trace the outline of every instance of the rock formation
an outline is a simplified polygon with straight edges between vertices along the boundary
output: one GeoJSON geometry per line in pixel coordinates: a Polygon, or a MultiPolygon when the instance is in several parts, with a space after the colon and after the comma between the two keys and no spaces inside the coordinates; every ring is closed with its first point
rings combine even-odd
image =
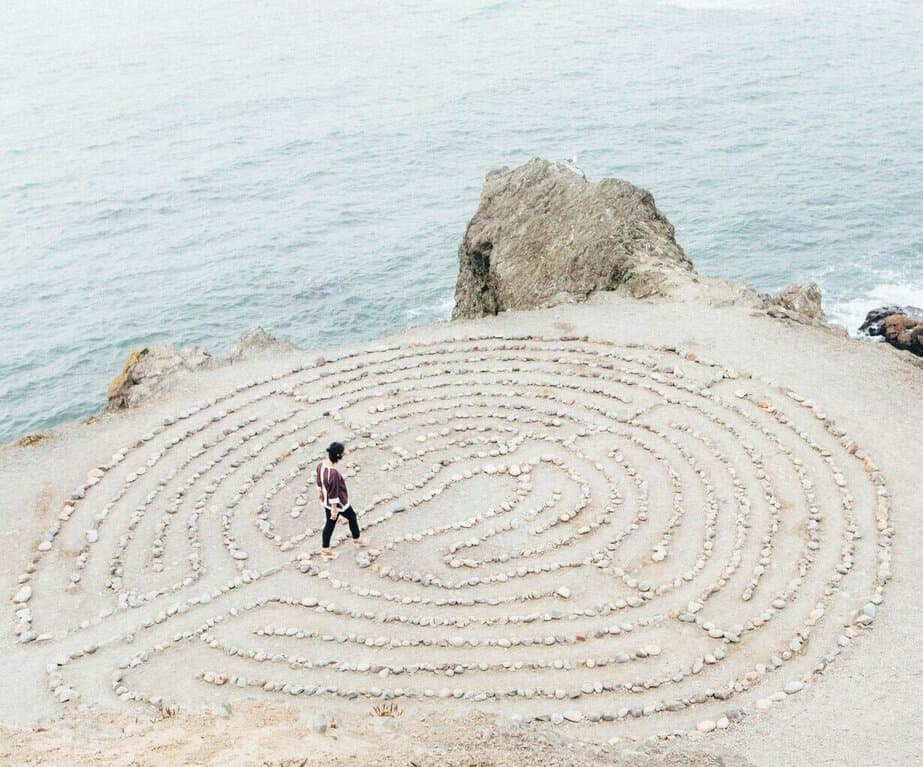
{"type": "Polygon", "coordinates": [[[228,362],[238,362],[251,357],[255,354],[261,354],[269,352],[289,353],[299,349],[296,345],[287,340],[278,338],[268,333],[261,326],[247,332],[240,338],[232,349],[227,358],[228,362]]]}
{"type": "Polygon", "coordinates": [[[107,390],[108,410],[117,410],[131,407],[164,391],[166,379],[183,371],[191,371],[212,366],[214,361],[210,354],[201,347],[193,346],[177,350],[165,344],[141,348],[131,351],[120,373],[111,381],[107,390]]]}
{"type": "Polygon", "coordinates": [[[887,305],[870,310],[862,324],[858,329],[858,334],[875,337],[884,335],[885,321],[891,315],[904,315],[917,322],[923,322],[923,309],[911,306],[887,305]]]}
{"type": "Polygon", "coordinates": [[[226,359],[216,358],[200,346],[192,346],[178,350],[166,345],[139,348],[130,352],[121,372],[110,383],[107,392],[108,410],[117,410],[135,406],[168,390],[177,375],[223,364],[239,362],[254,355],[271,351],[282,353],[294,352],[298,347],[286,340],[278,339],[259,327],[244,334],[238,341],[226,359]]]}
{"type": "Polygon", "coordinates": [[[764,307],[771,316],[792,320],[806,324],[814,324],[821,325],[826,324],[826,316],[822,308],[822,296],[818,285],[814,282],[806,283],[793,283],[771,296],[766,297],[764,301],[764,307]]]}
{"type": "Polygon", "coordinates": [[[904,314],[889,316],[885,321],[884,337],[887,342],[899,349],[910,351],[919,356],[923,356],[923,322],[904,314]]]}
{"type": "Polygon", "coordinates": [[[892,305],[877,308],[870,311],[859,329],[859,334],[871,337],[879,337],[896,348],[908,351],[923,357],[923,310],[917,307],[892,305]]]}
{"type": "Polygon", "coordinates": [[[469,224],[458,253],[459,267],[453,319],[477,318],[510,309],[523,309],[584,300],[594,291],[620,289],[638,298],[667,292],[672,281],[695,273],[691,263],[675,240],[673,227],[659,212],[650,193],[617,178],[591,182],[566,165],[536,158],[513,170],[505,168],[488,173],[477,212],[469,224]]]}

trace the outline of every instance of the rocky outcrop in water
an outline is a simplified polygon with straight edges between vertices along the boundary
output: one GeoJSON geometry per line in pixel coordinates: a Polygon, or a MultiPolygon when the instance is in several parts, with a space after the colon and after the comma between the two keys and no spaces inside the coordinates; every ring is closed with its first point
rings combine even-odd
{"type": "Polygon", "coordinates": [[[822,296],[819,286],[814,282],[806,283],[793,283],[771,296],[766,297],[764,301],[764,307],[771,316],[791,320],[805,324],[811,324],[822,325],[826,324],[826,316],[822,307],[822,296]]]}
{"type": "Polygon", "coordinates": [[[917,307],[892,305],[874,309],[869,312],[859,330],[859,334],[871,337],[879,337],[896,348],[908,351],[923,357],[923,310],[917,307]]]}
{"type": "Polygon", "coordinates": [[[858,329],[858,334],[873,337],[884,335],[885,321],[888,317],[895,315],[904,315],[918,322],[923,322],[923,309],[911,306],[887,305],[870,310],[862,324],[858,329]]]}
{"type": "Polygon", "coordinates": [[[290,353],[299,348],[287,340],[275,338],[260,327],[243,334],[226,359],[216,358],[200,346],[191,346],[178,350],[166,345],[158,345],[136,349],[130,352],[121,372],[111,381],[107,390],[108,410],[118,410],[135,406],[145,401],[161,395],[169,389],[176,377],[184,374],[225,364],[240,362],[255,355],[269,352],[290,353]]]}
{"type": "Polygon", "coordinates": [[[691,263],[675,240],[673,227],[657,209],[650,193],[618,178],[591,182],[567,165],[536,158],[513,170],[505,168],[487,174],[477,211],[469,224],[458,253],[459,265],[453,319],[477,318],[510,309],[524,309],[584,300],[595,291],[620,289],[637,298],[668,292],[671,282],[695,274],[691,263]]]}

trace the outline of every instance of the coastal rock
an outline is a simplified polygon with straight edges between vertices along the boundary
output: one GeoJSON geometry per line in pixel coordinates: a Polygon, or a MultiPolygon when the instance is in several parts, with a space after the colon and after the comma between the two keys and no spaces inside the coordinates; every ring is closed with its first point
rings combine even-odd
{"type": "Polygon", "coordinates": [[[805,324],[813,324],[817,325],[826,324],[826,317],[822,307],[822,295],[818,285],[814,282],[806,283],[792,283],[775,294],[764,299],[764,306],[770,315],[779,318],[788,319],[805,324]]]}
{"type": "Polygon", "coordinates": [[[325,712],[321,711],[317,711],[311,718],[310,723],[311,730],[317,734],[322,735],[326,734],[329,729],[337,727],[332,717],[325,712]]]}
{"type": "Polygon", "coordinates": [[[453,320],[493,315],[508,309],[525,309],[584,300],[595,291],[620,289],[637,298],[668,293],[671,283],[694,274],[692,265],[674,238],[674,228],[657,209],[650,193],[618,178],[591,182],[568,165],[537,158],[515,169],[502,168],[487,174],[478,207],[459,248],[459,273],[456,286],[453,320]]]}
{"type": "Polygon", "coordinates": [[[296,345],[287,340],[278,338],[270,334],[261,327],[257,327],[241,336],[229,354],[227,360],[231,362],[238,362],[256,355],[270,352],[289,353],[299,349],[296,345]]]}
{"type": "Polygon", "coordinates": [[[177,350],[164,344],[132,350],[129,354],[121,372],[110,382],[107,392],[108,410],[118,410],[134,406],[165,391],[165,380],[184,371],[189,372],[213,366],[214,361],[210,354],[200,346],[192,346],[177,350]]]}
{"type": "Polygon", "coordinates": [[[859,335],[881,339],[899,349],[910,351],[923,357],[923,309],[916,307],[891,305],[870,310],[858,331],[859,335]]]}
{"type": "Polygon", "coordinates": [[[923,320],[918,320],[907,314],[892,314],[884,320],[883,338],[886,342],[899,349],[909,351],[919,356],[923,356],[923,320]]]}
{"type": "Polygon", "coordinates": [[[903,307],[896,305],[887,305],[870,310],[867,314],[864,320],[857,330],[857,334],[861,336],[874,337],[882,337],[884,334],[884,322],[887,317],[897,314],[907,314],[915,307],[903,307]]]}
{"type": "Polygon", "coordinates": [[[923,309],[911,306],[887,305],[870,310],[867,314],[865,319],[858,329],[858,334],[873,337],[884,336],[885,326],[885,320],[892,315],[904,315],[918,322],[923,322],[923,309]]]}
{"type": "Polygon", "coordinates": [[[107,390],[108,410],[119,410],[134,406],[165,393],[171,386],[176,377],[191,372],[250,359],[255,356],[270,353],[291,353],[299,350],[296,345],[286,340],[277,338],[259,327],[244,334],[233,347],[227,358],[216,358],[200,346],[192,346],[177,350],[170,346],[160,345],[136,349],[130,352],[121,372],[111,382],[107,390]]]}

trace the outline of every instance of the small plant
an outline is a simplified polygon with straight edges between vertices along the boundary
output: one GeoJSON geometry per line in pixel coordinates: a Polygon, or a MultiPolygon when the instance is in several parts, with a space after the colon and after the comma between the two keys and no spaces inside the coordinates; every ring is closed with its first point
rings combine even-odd
{"type": "Polygon", "coordinates": [[[26,447],[31,446],[45,439],[47,435],[40,433],[29,434],[17,439],[16,444],[21,447],[26,447]]]}
{"type": "Polygon", "coordinates": [[[175,717],[180,712],[180,705],[164,700],[160,700],[156,706],[160,719],[167,719],[175,717]]]}
{"type": "Polygon", "coordinates": [[[371,716],[378,717],[389,717],[394,718],[402,715],[403,711],[398,704],[392,701],[388,701],[383,703],[374,705],[371,712],[371,716]]]}

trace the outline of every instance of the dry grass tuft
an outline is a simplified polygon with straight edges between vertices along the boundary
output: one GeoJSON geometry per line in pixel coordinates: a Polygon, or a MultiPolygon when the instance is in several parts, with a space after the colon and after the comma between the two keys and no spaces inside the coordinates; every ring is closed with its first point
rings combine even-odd
{"type": "Polygon", "coordinates": [[[374,705],[369,715],[376,717],[397,717],[402,715],[403,711],[399,705],[391,700],[383,703],[374,705]]]}
{"type": "Polygon", "coordinates": [[[23,447],[28,447],[36,444],[47,438],[47,435],[43,433],[37,433],[35,434],[29,434],[20,438],[16,441],[16,445],[23,447]]]}
{"type": "Polygon", "coordinates": [[[160,700],[156,706],[158,720],[162,720],[172,718],[178,715],[180,711],[180,705],[168,701],[160,700]]]}

